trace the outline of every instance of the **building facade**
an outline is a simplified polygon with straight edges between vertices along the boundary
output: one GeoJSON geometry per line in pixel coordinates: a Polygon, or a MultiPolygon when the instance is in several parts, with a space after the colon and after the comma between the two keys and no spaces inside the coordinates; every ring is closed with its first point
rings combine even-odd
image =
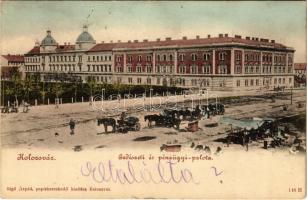
{"type": "Polygon", "coordinates": [[[9,55],[2,55],[1,58],[1,80],[11,80],[13,73],[18,71],[23,74],[24,66],[24,56],[22,55],[13,55],[7,54],[9,55]]]}
{"type": "Polygon", "coordinates": [[[306,77],[307,67],[307,63],[295,63],[294,66],[294,72],[296,76],[300,77],[304,77],[304,78],[306,77]]]}
{"type": "Polygon", "coordinates": [[[60,76],[67,80],[71,77],[76,77],[84,82],[90,79],[94,79],[99,83],[112,83],[173,86],[191,88],[200,88],[212,90],[250,90],[264,88],[270,89],[279,86],[292,87],[294,83],[293,69],[294,49],[267,39],[249,37],[243,38],[238,35],[231,37],[226,34],[219,34],[217,38],[209,35],[205,38],[196,37],[192,39],[185,38],[173,40],[172,38],[158,39],[154,41],[143,40],[143,41],[113,42],[96,44],[96,42],[88,31],[85,25],[83,31],[78,37],[75,44],[69,44],[59,45],[51,35],[51,31],[47,31],[47,35],[44,39],[25,55],[25,70],[27,74],[38,74],[43,81],[56,81],[60,76]]]}

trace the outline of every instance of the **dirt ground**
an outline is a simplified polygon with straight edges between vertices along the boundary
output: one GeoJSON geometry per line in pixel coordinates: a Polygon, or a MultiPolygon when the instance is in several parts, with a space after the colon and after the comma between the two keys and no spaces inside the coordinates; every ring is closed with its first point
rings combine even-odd
{"type": "MultiPolygon", "coordinates": [[[[228,147],[223,143],[215,141],[226,136],[225,132],[231,128],[229,125],[219,123],[221,116],[215,116],[210,119],[203,119],[199,121],[199,129],[196,133],[187,131],[188,121],[183,121],[180,126],[180,130],[176,130],[172,128],[156,127],[148,128],[147,124],[144,120],[144,115],[161,112],[161,108],[154,111],[145,111],[143,108],[137,111],[136,107],[148,106],[151,103],[157,105],[161,102],[181,102],[185,100],[193,99],[194,106],[200,102],[205,104],[207,99],[203,96],[195,95],[186,95],[188,96],[167,97],[148,99],[142,98],[108,102],[103,103],[103,112],[101,111],[100,102],[95,103],[95,107],[91,106],[87,103],[62,104],[57,110],[54,105],[49,105],[30,107],[30,111],[26,113],[21,112],[8,114],[1,114],[1,142],[3,148],[23,148],[33,150],[38,149],[50,149],[74,151],[77,146],[79,150],[85,150],[108,151],[113,148],[143,149],[149,147],[159,148],[163,144],[181,144],[183,148],[190,148],[192,142],[209,146],[213,151],[219,146],[228,150],[234,149],[245,150],[241,145],[232,144],[228,147]],[[141,131],[130,131],[126,134],[118,133],[104,133],[104,126],[97,126],[97,117],[108,116],[115,116],[118,120],[118,116],[122,110],[127,110],[130,115],[138,117],[141,123],[141,131]],[[70,134],[68,122],[72,117],[77,122],[74,136],[70,134]],[[218,123],[218,127],[207,127],[206,124],[218,123]]],[[[256,117],[280,117],[294,115],[301,113],[305,113],[306,97],[305,90],[293,90],[293,104],[290,106],[290,95],[284,95],[276,98],[274,103],[266,97],[266,93],[260,92],[250,92],[240,93],[241,97],[237,97],[235,102],[226,104],[225,112],[224,116],[230,116],[238,119],[256,117]],[[282,105],[288,105],[288,110],[283,112],[282,105]],[[303,102],[305,106],[298,108],[298,102],[303,102]]],[[[211,94],[212,102],[216,100],[215,96],[219,96],[218,100],[224,97],[238,96],[238,94],[229,92],[218,92],[211,94]]],[[[305,133],[291,125],[290,131],[298,135],[305,141],[305,133]]],[[[263,145],[263,141],[259,141],[250,143],[250,150],[260,149],[263,145]]],[[[188,101],[184,106],[191,105],[188,101]]],[[[271,151],[276,151],[280,149],[271,149],[271,151]]],[[[282,150],[288,151],[284,147],[282,150]]]]}

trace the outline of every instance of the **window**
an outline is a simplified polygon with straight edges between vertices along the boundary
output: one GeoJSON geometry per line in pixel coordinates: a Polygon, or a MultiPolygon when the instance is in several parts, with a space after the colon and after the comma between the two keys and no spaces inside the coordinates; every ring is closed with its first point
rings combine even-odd
{"type": "Polygon", "coordinates": [[[225,65],[220,65],[219,68],[219,74],[227,74],[227,66],[225,65]]]}
{"type": "Polygon", "coordinates": [[[208,65],[204,66],[203,67],[203,73],[206,74],[210,74],[210,66],[208,65]]]}
{"type": "Polygon", "coordinates": [[[142,67],[141,66],[137,66],[137,72],[140,73],[142,72],[142,67]]]}
{"type": "Polygon", "coordinates": [[[133,81],[131,77],[128,78],[128,82],[130,85],[133,81]]]}
{"type": "Polygon", "coordinates": [[[293,83],[292,82],[292,78],[289,78],[289,84],[293,83]]]}
{"type": "Polygon", "coordinates": [[[163,61],[167,61],[167,57],[164,53],[163,57],[163,61]]]}
{"type": "Polygon", "coordinates": [[[109,61],[111,61],[111,56],[109,56],[109,61]]]}
{"type": "Polygon", "coordinates": [[[241,66],[239,65],[238,64],[235,68],[235,72],[236,74],[240,74],[241,72],[241,66]]]}
{"type": "Polygon", "coordinates": [[[283,84],[285,84],[285,78],[283,78],[283,84]]]}
{"type": "Polygon", "coordinates": [[[209,53],[205,53],[204,56],[204,60],[207,61],[209,60],[210,56],[210,54],[209,53]]]}
{"type": "Polygon", "coordinates": [[[185,55],[181,54],[179,56],[179,61],[182,61],[180,62],[184,61],[184,56],[185,55]]]}
{"type": "Polygon", "coordinates": [[[90,65],[88,65],[88,71],[90,71],[90,65]]]}
{"type": "Polygon", "coordinates": [[[147,73],[152,73],[152,68],[149,64],[146,68],[147,73]]]}
{"type": "Polygon", "coordinates": [[[257,78],[256,80],[256,86],[260,85],[259,84],[259,80],[257,78]]]}
{"type": "Polygon", "coordinates": [[[191,82],[192,86],[196,86],[197,84],[197,79],[192,79],[191,82]]]}
{"type": "Polygon", "coordinates": [[[141,62],[142,60],[142,56],[139,55],[138,58],[138,62],[141,62]]]}
{"type": "Polygon", "coordinates": [[[149,84],[150,86],[151,82],[151,78],[147,78],[147,84],[149,84]]]}
{"type": "Polygon", "coordinates": [[[185,66],[179,66],[179,73],[183,73],[182,74],[186,73],[185,66]]]}
{"type": "Polygon", "coordinates": [[[236,60],[239,61],[241,60],[241,54],[237,53],[236,56],[236,60]]]}
{"type": "Polygon", "coordinates": [[[152,57],[151,56],[147,56],[146,58],[147,62],[149,62],[153,59],[151,59],[152,57]]]}
{"type": "Polygon", "coordinates": [[[196,61],[197,59],[197,55],[196,54],[192,54],[191,58],[192,56],[192,61],[196,61]]]}
{"type": "Polygon", "coordinates": [[[158,76],[157,81],[157,85],[160,85],[161,80],[160,79],[158,76]]]}
{"type": "Polygon", "coordinates": [[[240,80],[237,80],[236,84],[238,88],[240,85],[240,80]]]}
{"type": "Polygon", "coordinates": [[[246,79],[245,82],[245,86],[248,86],[249,81],[246,79]]]}
{"type": "Polygon", "coordinates": [[[157,61],[160,61],[161,57],[160,59],[160,55],[157,55],[157,61]]]}
{"type": "Polygon", "coordinates": [[[116,58],[117,62],[121,62],[121,56],[117,56],[117,60],[116,58]]]}
{"type": "Polygon", "coordinates": [[[197,66],[193,65],[195,66],[191,66],[191,73],[193,74],[197,74],[197,66]]]}
{"type": "Polygon", "coordinates": [[[173,61],[173,56],[171,54],[169,57],[170,62],[171,61],[173,61]]]}
{"type": "Polygon", "coordinates": [[[255,85],[254,84],[254,79],[251,79],[251,86],[255,85]]]}
{"type": "Polygon", "coordinates": [[[137,83],[140,84],[142,83],[142,79],[141,78],[137,78],[137,83]]]}
{"type": "Polygon", "coordinates": [[[128,65],[127,68],[128,73],[131,73],[132,71],[132,66],[130,65],[128,65]]]}
{"type": "Polygon", "coordinates": [[[223,60],[221,61],[225,60],[226,54],[226,52],[223,52],[219,53],[219,60],[223,60]]]}

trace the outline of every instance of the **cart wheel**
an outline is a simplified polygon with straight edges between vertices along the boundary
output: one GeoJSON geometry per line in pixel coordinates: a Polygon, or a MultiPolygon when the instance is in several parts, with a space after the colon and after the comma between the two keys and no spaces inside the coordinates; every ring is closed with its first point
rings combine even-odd
{"type": "Polygon", "coordinates": [[[135,126],[135,130],[138,131],[140,131],[140,127],[141,129],[140,124],[141,123],[137,123],[135,126]]]}

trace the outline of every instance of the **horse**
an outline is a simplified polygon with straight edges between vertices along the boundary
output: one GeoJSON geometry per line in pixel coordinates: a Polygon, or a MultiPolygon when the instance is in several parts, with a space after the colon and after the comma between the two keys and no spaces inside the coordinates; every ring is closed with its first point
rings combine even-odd
{"type": "Polygon", "coordinates": [[[181,121],[179,118],[169,117],[165,117],[165,123],[166,125],[171,127],[175,127],[175,129],[179,130],[181,121]]]}
{"type": "Polygon", "coordinates": [[[161,118],[159,115],[155,114],[151,115],[145,115],[144,118],[145,123],[148,119],[148,127],[151,127],[152,126],[152,122],[155,122],[157,125],[157,120],[158,122],[160,117],[161,118]]]}
{"type": "Polygon", "coordinates": [[[100,126],[100,124],[103,124],[105,129],[105,133],[107,133],[107,126],[112,126],[112,132],[114,133],[116,130],[116,120],[112,118],[99,118],[101,119],[97,119],[97,125],[100,126]]]}
{"type": "Polygon", "coordinates": [[[179,110],[178,113],[180,117],[181,115],[184,121],[185,119],[186,121],[187,117],[191,118],[191,112],[190,109],[189,111],[187,107],[185,110],[179,110]]]}
{"type": "Polygon", "coordinates": [[[199,105],[197,105],[194,111],[191,112],[191,117],[192,121],[194,119],[199,119],[201,116],[201,108],[200,110],[199,105]]]}

